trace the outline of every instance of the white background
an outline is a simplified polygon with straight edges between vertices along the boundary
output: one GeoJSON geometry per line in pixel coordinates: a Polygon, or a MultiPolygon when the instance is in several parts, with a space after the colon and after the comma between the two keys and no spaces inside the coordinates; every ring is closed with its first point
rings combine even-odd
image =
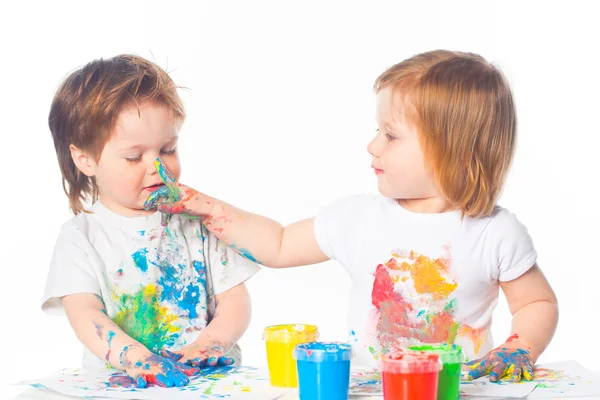
{"type": "MultiPolygon", "coordinates": [[[[235,2],[76,2],[2,3],[0,14],[1,139],[4,182],[0,199],[3,227],[0,289],[2,357],[0,378],[4,383],[43,376],[61,367],[74,367],[80,364],[81,348],[65,318],[45,316],[39,308],[53,245],[60,227],[70,216],[47,123],[50,101],[63,76],[93,59],[131,52],[147,57],[171,71],[175,82],[190,89],[181,93],[189,116],[181,133],[182,182],[238,206],[288,223],[311,216],[336,198],[377,189],[366,146],[375,131],[372,83],[385,68],[417,53],[439,48],[477,52],[497,63],[507,75],[516,97],[519,122],[518,151],[500,204],[512,210],[529,229],[539,253],[539,263],[559,296],[561,315],[558,331],[542,362],[575,358],[589,368],[597,369],[600,290],[599,178],[600,114],[599,22],[591,1],[535,2],[502,1],[440,2],[335,2],[302,0],[297,2],[265,1],[235,2]]],[[[320,265],[284,271],[263,270],[249,282],[255,310],[251,326],[241,341],[246,364],[264,364],[262,329],[269,324],[293,322],[316,323],[325,339],[345,339],[345,321],[350,281],[335,261],[320,265]]],[[[495,314],[494,333],[498,341],[509,334],[510,317],[503,299],[495,314]]]]}

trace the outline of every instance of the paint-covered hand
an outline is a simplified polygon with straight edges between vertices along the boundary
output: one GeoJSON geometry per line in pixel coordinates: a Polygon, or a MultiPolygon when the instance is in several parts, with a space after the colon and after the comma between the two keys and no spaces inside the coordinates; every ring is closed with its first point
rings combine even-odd
{"type": "Polygon", "coordinates": [[[234,364],[234,359],[229,357],[224,356],[225,350],[222,342],[212,339],[204,339],[200,337],[195,342],[175,352],[171,352],[167,350],[163,350],[163,355],[175,361],[196,367],[202,368],[206,367],[223,366],[228,366],[234,364]]]}
{"type": "Polygon", "coordinates": [[[489,374],[489,380],[495,382],[502,380],[507,380],[512,382],[529,381],[533,380],[533,371],[534,363],[530,351],[530,346],[519,339],[518,335],[513,335],[502,345],[491,351],[484,357],[465,364],[465,369],[469,371],[467,375],[467,379],[472,380],[489,374]]]}
{"type": "Polygon", "coordinates": [[[180,214],[192,218],[199,218],[207,215],[207,212],[210,208],[210,203],[203,199],[205,197],[195,190],[184,185],[179,184],[163,163],[161,159],[157,158],[154,163],[160,177],[165,185],[151,193],[144,205],[145,210],[156,208],[162,213],[161,222],[163,226],[167,225],[172,214],[180,214]]]}
{"type": "Polygon", "coordinates": [[[154,385],[164,387],[178,387],[187,385],[189,382],[189,376],[194,376],[200,374],[200,370],[192,366],[177,362],[169,358],[159,356],[151,353],[145,349],[140,349],[139,346],[126,346],[120,354],[120,363],[127,373],[134,381],[136,386],[140,388],[145,388],[150,385],[154,385]]]}

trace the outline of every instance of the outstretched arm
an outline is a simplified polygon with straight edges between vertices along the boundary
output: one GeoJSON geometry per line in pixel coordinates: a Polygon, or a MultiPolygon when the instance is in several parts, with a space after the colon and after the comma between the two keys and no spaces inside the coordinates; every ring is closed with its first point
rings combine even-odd
{"type": "Polygon", "coordinates": [[[317,242],[314,231],[314,218],[302,220],[285,227],[279,223],[266,217],[244,211],[226,203],[210,197],[191,188],[178,184],[158,159],[156,165],[165,186],[152,193],[145,205],[147,209],[156,207],[164,214],[182,214],[189,217],[201,218],[204,225],[219,239],[243,256],[268,267],[281,268],[312,264],[325,261],[329,258],[323,253],[317,242]]]}

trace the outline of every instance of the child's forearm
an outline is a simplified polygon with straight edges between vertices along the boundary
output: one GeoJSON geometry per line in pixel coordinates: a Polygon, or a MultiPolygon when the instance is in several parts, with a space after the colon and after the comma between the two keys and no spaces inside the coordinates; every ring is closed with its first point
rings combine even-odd
{"type": "Polygon", "coordinates": [[[104,313],[102,301],[93,294],[77,294],[64,297],[63,302],[69,321],[80,341],[94,354],[116,368],[124,370],[128,361],[152,355],[150,351],[123,331],[104,313]]]}
{"type": "Polygon", "coordinates": [[[557,303],[549,301],[539,301],[526,305],[514,313],[512,323],[512,335],[518,335],[518,341],[521,341],[529,345],[532,359],[535,362],[547,347],[552,339],[558,323],[558,307],[557,303]]]}
{"type": "Polygon", "coordinates": [[[216,314],[202,333],[202,340],[206,341],[209,338],[219,342],[226,352],[240,339],[248,327],[251,319],[251,301],[246,286],[242,283],[222,294],[216,296],[216,314]]]}
{"type": "Polygon", "coordinates": [[[184,185],[179,185],[159,159],[155,163],[162,179],[166,186],[163,190],[159,189],[152,193],[143,206],[149,210],[156,208],[163,213],[163,224],[167,224],[170,214],[182,214],[189,217],[200,217],[203,223],[217,238],[246,258],[269,267],[287,267],[305,265],[326,261],[328,257],[323,252],[317,242],[314,231],[313,219],[308,219],[294,223],[284,228],[281,224],[268,218],[247,212],[208,196],[184,185]]]}
{"type": "Polygon", "coordinates": [[[281,224],[271,219],[242,210],[216,199],[200,194],[206,205],[206,215],[203,219],[203,224],[219,239],[234,249],[243,256],[267,266],[277,266],[280,257],[284,228],[281,224]]]}

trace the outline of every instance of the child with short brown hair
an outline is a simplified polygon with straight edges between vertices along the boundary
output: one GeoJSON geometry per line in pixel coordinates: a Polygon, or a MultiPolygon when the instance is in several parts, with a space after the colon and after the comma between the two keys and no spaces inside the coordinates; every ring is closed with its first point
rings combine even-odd
{"type": "Polygon", "coordinates": [[[240,361],[241,355],[237,342],[247,328],[250,320],[250,300],[244,282],[258,270],[258,266],[235,253],[196,220],[175,216],[162,227],[160,212],[144,209],[144,203],[150,194],[164,186],[154,163],[159,158],[177,178],[181,172],[177,149],[179,130],[185,118],[183,106],[175,85],[167,73],[152,62],[133,55],[122,55],[113,58],[96,60],[69,75],[57,91],[49,114],[49,124],[63,178],[63,185],[75,216],[62,227],[54,250],[42,307],[47,313],[66,313],[76,334],[85,346],[83,367],[91,368],[109,365],[124,370],[142,387],[152,384],[164,386],[181,386],[188,382],[187,375],[197,373],[197,367],[232,364],[240,361]]]}

